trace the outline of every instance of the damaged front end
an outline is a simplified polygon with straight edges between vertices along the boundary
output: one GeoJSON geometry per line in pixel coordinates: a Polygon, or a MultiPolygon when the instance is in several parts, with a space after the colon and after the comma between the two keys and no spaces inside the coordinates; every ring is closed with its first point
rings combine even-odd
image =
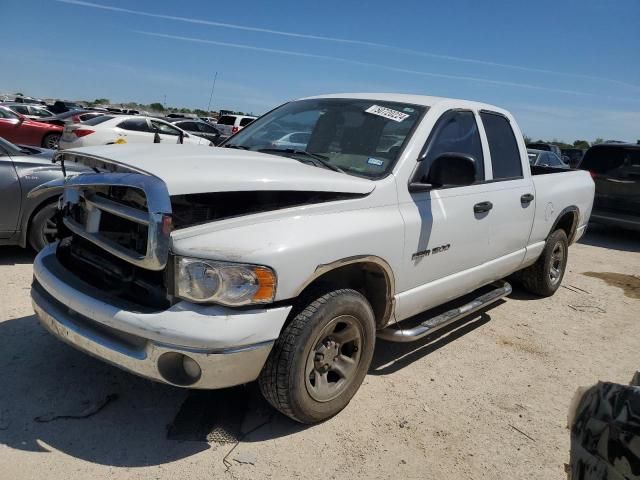
{"type": "Polygon", "coordinates": [[[171,197],[172,216],[174,229],[178,229],[229,218],[321,203],[359,198],[364,195],[355,193],[300,191],[239,191],[237,192],[220,192],[177,195],[171,197]]]}

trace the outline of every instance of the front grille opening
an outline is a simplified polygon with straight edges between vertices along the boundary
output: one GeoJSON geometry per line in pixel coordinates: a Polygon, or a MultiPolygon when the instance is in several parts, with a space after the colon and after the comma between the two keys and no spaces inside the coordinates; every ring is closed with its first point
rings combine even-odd
{"type": "Polygon", "coordinates": [[[112,214],[103,210],[101,214],[99,231],[101,236],[119,245],[142,255],[146,255],[147,249],[148,225],[142,225],[112,214]]]}
{"type": "Polygon", "coordinates": [[[165,271],[154,271],[141,268],[120,259],[81,237],[74,235],[62,240],[57,248],[56,255],[61,264],[88,284],[102,291],[132,303],[149,308],[161,310],[167,309],[171,304],[169,299],[165,271]]]}

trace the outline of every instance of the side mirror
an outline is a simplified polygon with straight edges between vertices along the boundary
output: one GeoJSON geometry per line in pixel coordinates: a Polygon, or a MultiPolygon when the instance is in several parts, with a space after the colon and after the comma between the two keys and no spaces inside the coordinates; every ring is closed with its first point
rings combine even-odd
{"type": "Polygon", "coordinates": [[[465,186],[473,184],[476,178],[476,165],[473,157],[461,153],[453,152],[445,152],[438,156],[433,162],[427,175],[416,183],[410,183],[410,191],[423,191],[446,186],[465,186]]]}

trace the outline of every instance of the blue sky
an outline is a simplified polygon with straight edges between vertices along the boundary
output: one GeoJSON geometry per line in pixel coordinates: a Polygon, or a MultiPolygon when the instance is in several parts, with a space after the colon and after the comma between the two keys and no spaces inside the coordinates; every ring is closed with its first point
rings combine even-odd
{"type": "Polygon", "coordinates": [[[106,97],[114,101],[162,102],[165,94],[168,105],[206,108],[214,73],[219,71],[212,108],[226,108],[262,113],[287,100],[320,93],[364,91],[386,91],[456,97],[488,102],[512,110],[527,135],[552,139],[640,139],[640,1],[567,0],[524,2],[485,0],[414,1],[410,2],[325,0],[321,2],[243,0],[239,1],[97,0],[0,0],[0,15],[4,20],[0,34],[2,71],[0,93],[22,92],[32,96],[83,99],[106,97]]]}

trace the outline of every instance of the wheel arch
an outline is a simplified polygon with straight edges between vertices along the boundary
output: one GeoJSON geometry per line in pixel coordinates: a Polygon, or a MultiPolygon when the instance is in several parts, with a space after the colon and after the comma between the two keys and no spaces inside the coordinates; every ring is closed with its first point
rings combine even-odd
{"type": "Polygon", "coordinates": [[[560,229],[564,230],[567,235],[569,244],[573,243],[578,225],[579,219],[579,210],[577,206],[573,205],[565,208],[560,212],[548,233],[547,237],[557,230],[560,229]]]}
{"type": "MultiPolygon", "coordinates": [[[[344,258],[327,264],[318,265],[312,276],[301,286],[296,297],[301,300],[300,308],[308,299],[310,293],[316,294],[320,291],[332,290],[342,288],[350,288],[362,293],[372,306],[376,321],[376,327],[380,328],[386,325],[392,317],[394,309],[395,279],[391,266],[382,258],[374,255],[363,255],[344,258]]],[[[298,309],[294,307],[292,318],[298,309]]]]}

